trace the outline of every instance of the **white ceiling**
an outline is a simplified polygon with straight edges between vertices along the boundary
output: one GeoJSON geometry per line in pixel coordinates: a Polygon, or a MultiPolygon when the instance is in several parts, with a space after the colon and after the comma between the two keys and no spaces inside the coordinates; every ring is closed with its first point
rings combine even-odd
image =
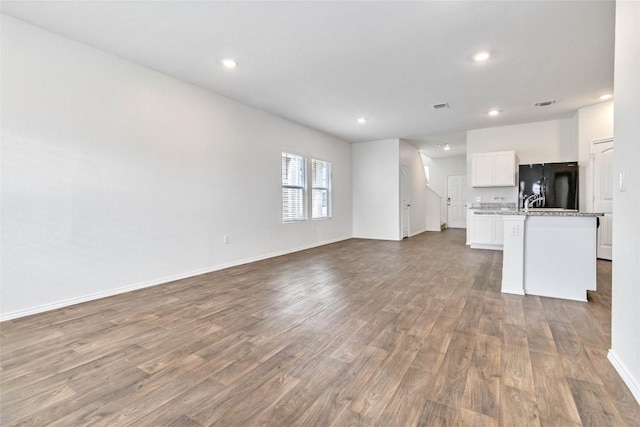
{"type": "Polygon", "coordinates": [[[423,154],[431,158],[448,157],[453,156],[466,155],[466,131],[459,131],[459,132],[444,134],[432,135],[415,139],[411,138],[405,138],[404,140],[419,148],[423,154]],[[449,146],[449,150],[445,150],[445,146],[449,146]]]}
{"type": "Polygon", "coordinates": [[[470,1],[312,2],[102,1],[3,1],[1,12],[291,120],[352,142],[402,137],[438,158],[437,145],[449,142],[456,147],[445,154],[464,154],[464,130],[573,116],[578,108],[599,102],[599,95],[613,92],[614,1],[470,1]],[[482,49],[490,51],[492,56],[486,63],[474,63],[470,56],[482,49]],[[223,68],[218,61],[226,57],[234,57],[240,65],[232,71],[223,68]],[[557,99],[556,105],[534,109],[533,102],[557,99]],[[435,112],[431,105],[447,101],[451,108],[435,112]],[[504,111],[499,117],[489,117],[485,113],[493,107],[504,111]],[[367,118],[366,125],[355,122],[361,115],[367,118]]]}

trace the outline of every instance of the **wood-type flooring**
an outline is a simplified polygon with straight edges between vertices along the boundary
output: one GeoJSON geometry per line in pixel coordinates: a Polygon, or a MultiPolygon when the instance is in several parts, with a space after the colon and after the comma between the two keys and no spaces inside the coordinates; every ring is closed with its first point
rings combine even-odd
{"type": "Polygon", "coordinates": [[[502,252],[467,249],[463,230],[447,230],[441,233],[425,233],[400,242],[355,239],[10,321],[0,323],[0,421],[1,425],[74,426],[415,426],[640,426],[640,407],[606,358],[610,345],[611,263],[598,261],[598,291],[589,294],[589,303],[500,294],[502,252]]]}

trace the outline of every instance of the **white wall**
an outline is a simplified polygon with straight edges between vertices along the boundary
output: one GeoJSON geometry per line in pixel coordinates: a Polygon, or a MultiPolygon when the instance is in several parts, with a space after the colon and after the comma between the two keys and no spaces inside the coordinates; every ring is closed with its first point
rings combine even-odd
{"type": "Polygon", "coordinates": [[[591,142],[613,137],[613,100],[601,103],[583,108],[578,111],[578,133],[579,155],[580,174],[579,179],[580,183],[579,204],[579,209],[584,211],[591,209],[591,203],[588,203],[591,196],[588,181],[588,171],[590,155],[590,148],[591,142]]]}
{"type": "MultiPolygon", "coordinates": [[[[92,48],[4,16],[2,20],[2,279],[0,311],[5,319],[253,260],[352,236],[351,145],[92,48]],[[280,151],[284,150],[333,162],[333,219],[289,224],[281,224],[280,151]],[[223,235],[230,235],[230,245],[223,244],[223,235]]],[[[397,215],[395,204],[390,209],[397,215]]]]}
{"type": "Polygon", "coordinates": [[[438,194],[429,187],[427,187],[426,209],[426,231],[441,231],[442,215],[442,199],[439,194],[438,194]]]}
{"type": "Polygon", "coordinates": [[[471,159],[473,153],[513,150],[516,151],[518,164],[577,161],[578,157],[578,126],[577,117],[563,119],[473,130],[467,132],[467,163],[468,201],[472,202],[478,195],[482,198],[481,202],[491,202],[495,201],[517,203],[517,187],[491,188],[471,188],[471,159]],[[503,197],[498,200],[493,199],[503,197]]]}
{"type": "Polygon", "coordinates": [[[615,140],[614,161],[614,172],[616,177],[622,172],[626,176],[626,191],[615,190],[614,199],[615,225],[613,229],[613,259],[612,326],[612,347],[609,354],[610,359],[637,399],[640,403],[640,167],[640,121],[640,61],[638,53],[640,49],[640,2],[616,2],[615,66],[615,106],[614,129],[615,140]]]}
{"type": "Polygon", "coordinates": [[[388,240],[400,240],[400,235],[399,225],[400,221],[399,203],[400,199],[399,178],[400,141],[396,139],[356,143],[352,144],[353,237],[388,240]]]}
{"type": "MultiPolygon", "coordinates": [[[[448,218],[447,208],[448,176],[457,175],[466,175],[467,173],[466,156],[462,155],[463,156],[456,156],[437,158],[431,159],[430,180],[429,186],[435,190],[441,197],[441,221],[446,223],[448,218]]],[[[467,187],[467,194],[469,190],[467,187]]]]}
{"type": "Polygon", "coordinates": [[[353,236],[359,238],[390,240],[401,240],[400,218],[401,212],[400,189],[400,164],[409,167],[411,196],[410,223],[409,232],[410,236],[426,231],[426,180],[423,166],[419,151],[412,145],[398,139],[383,140],[357,143],[352,144],[353,202],[353,236]]]}
{"type": "Polygon", "coordinates": [[[448,182],[447,177],[453,175],[467,175],[466,164],[466,155],[459,155],[461,156],[456,156],[436,158],[431,158],[430,179],[429,186],[432,188],[446,200],[447,195],[447,188],[448,182]]]}
{"type": "Polygon", "coordinates": [[[426,191],[427,183],[423,164],[420,153],[415,146],[401,140],[400,143],[400,164],[408,167],[410,172],[410,185],[411,189],[410,202],[410,218],[409,237],[426,231],[427,209],[427,195],[426,191]]]}

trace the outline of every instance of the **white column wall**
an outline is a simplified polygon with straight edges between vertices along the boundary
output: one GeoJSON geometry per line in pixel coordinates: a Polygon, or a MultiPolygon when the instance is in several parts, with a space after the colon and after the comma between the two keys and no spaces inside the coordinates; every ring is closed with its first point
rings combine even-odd
{"type": "Polygon", "coordinates": [[[356,143],[352,144],[353,190],[353,237],[388,240],[400,240],[400,181],[399,177],[400,171],[400,141],[396,139],[356,143]]]}
{"type": "Polygon", "coordinates": [[[640,1],[617,1],[616,7],[615,62],[615,106],[614,129],[615,144],[614,157],[614,177],[624,172],[626,189],[622,192],[618,187],[614,193],[614,211],[616,216],[613,231],[613,253],[612,320],[612,347],[609,354],[610,359],[637,399],[640,403],[640,167],[640,100],[640,1]]]}

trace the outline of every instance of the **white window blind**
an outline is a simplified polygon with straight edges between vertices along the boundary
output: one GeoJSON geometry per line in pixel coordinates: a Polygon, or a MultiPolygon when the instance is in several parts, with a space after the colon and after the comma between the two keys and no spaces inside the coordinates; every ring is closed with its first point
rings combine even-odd
{"type": "Polygon", "coordinates": [[[307,168],[305,157],[282,152],[282,214],[283,222],[300,221],[307,219],[306,212],[306,202],[307,168]]]}
{"type": "Polygon", "coordinates": [[[319,219],[330,218],[331,214],[331,163],[322,160],[312,159],[312,219],[319,219]]]}

